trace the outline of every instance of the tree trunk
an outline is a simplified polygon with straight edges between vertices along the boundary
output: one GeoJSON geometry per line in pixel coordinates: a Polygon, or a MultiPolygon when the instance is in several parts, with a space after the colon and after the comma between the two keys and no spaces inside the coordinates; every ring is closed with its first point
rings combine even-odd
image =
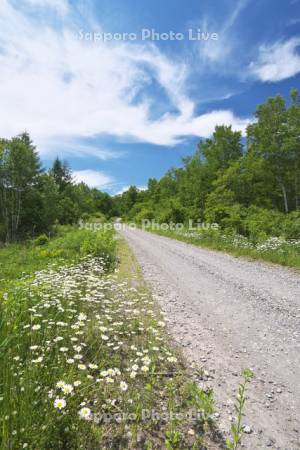
{"type": "Polygon", "coordinates": [[[281,188],[283,195],[284,203],[284,207],[285,213],[288,213],[289,211],[288,205],[287,194],[285,186],[282,182],[281,184],[281,188]]]}
{"type": "Polygon", "coordinates": [[[295,196],[295,206],[296,210],[298,209],[299,205],[298,187],[298,167],[296,166],[294,182],[295,196]]]}

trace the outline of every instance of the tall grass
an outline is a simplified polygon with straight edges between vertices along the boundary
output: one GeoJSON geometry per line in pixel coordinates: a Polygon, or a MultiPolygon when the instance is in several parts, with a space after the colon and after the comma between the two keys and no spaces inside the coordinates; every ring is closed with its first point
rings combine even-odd
{"type": "Polygon", "coordinates": [[[186,397],[187,379],[184,369],[166,338],[165,323],[161,318],[150,295],[135,268],[135,264],[122,243],[118,253],[123,261],[115,272],[116,242],[112,232],[99,233],[83,230],[71,230],[50,241],[43,237],[26,246],[16,246],[2,249],[0,259],[9,262],[10,268],[2,266],[2,276],[6,280],[0,289],[0,399],[1,449],[64,450],[88,449],[197,448],[204,445],[204,432],[197,432],[198,422],[208,421],[213,411],[213,400],[210,393],[200,392],[196,384],[189,388],[189,402],[186,397]],[[194,392],[204,400],[198,406],[196,422],[182,414],[190,410],[194,392]]]}
{"type": "Polygon", "coordinates": [[[57,233],[55,237],[51,239],[44,235],[34,240],[8,245],[5,246],[0,244],[0,278],[1,282],[6,282],[10,280],[15,280],[27,274],[31,274],[38,270],[40,270],[52,263],[57,266],[77,261],[83,256],[89,254],[96,256],[105,256],[109,266],[113,266],[115,259],[115,248],[116,244],[114,240],[113,233],[109,230],[100,230],[95,233],[84,230],[66,226],[62,226],[57,229],[57,233]]]}
{"type": "Polygon", "coordinates": [[[281,238],[273,237],[268,238],[262,241],[258,241],[252,240],[244,236],[231,232],[224,232],[217,230],[205,230],[193,231],[186,229],[181,230],[155,230],[154,233],[173,238],[195,245],[210,249],[228,252],[236,256],[242,256],[254,259],[266,261],[295,268],[300,269],[300,240],[286,240],[281,238]]]}

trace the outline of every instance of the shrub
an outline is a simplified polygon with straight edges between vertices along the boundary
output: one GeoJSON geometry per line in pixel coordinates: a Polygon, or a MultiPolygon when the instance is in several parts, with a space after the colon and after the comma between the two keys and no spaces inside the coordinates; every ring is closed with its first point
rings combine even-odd
{"type": "Polygon", "coordinates": [[[269,236],[281,236],[282,232],[282,223],[285,219],[285,214],[276,211],[253,206],[247,209],[247,214],[243,222],[244,224],[244,234],[250,237],[253,241],[257,242],[265,239],[269,236]]]}
{"type": "Polygon", "coordinates": [[[35,246],[43,246],[47,244],[48,244],[49,240],[50,240],[48,236],[46,234],[42,234],[38,236],[33,242],[35,246]]]}

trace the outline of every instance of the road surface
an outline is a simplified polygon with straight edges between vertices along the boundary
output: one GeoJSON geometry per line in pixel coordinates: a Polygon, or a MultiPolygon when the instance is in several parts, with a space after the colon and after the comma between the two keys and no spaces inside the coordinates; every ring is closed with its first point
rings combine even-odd
{"type": "Polygon", "coordinates": [[[229,430],[234,411],[233,404],[242,368],[249,367],[257,374],[249,387],[244,421],[250,434],[245,435],[244,448],[253,450],[268,449],[293,450],[300,449],[300,273],[278,266],[233,257],[224,253],[207,250],[140,230],[125,229],[121,232],[133,250],[146,278],[168,322],[168,328],[175,341],[180,345],[189,364],[198,364],[207,371],[200,383],[204,386],[213,386],[220,415],[217,419],[221,430],[229,430]]]}

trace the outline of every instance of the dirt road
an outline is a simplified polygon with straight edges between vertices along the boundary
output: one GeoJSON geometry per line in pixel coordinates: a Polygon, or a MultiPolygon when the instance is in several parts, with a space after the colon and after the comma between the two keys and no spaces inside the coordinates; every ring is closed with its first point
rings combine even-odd
{"type": "Polygon", "coordinates": [[[226,254],[202,249],[174,240],[158,236],[139,230],[126,230],[121,232],[132,248],[154,293],[169,323],[169,331],[177,343],[183,348],[183,352],[190,364],[197,363],[208,371],[201,383],[206,386],[213,386],[220,415],[217,419],[221,430],[228,430],[234,413],[233,402],[242,369],[249,366],[257,375],[249,387],[245,421],[248,433],[244,440],[244,448],[254,450],[277,449],[295,450],[300,448],[300,274],[285,268],[236,258],[226,254]]]}

